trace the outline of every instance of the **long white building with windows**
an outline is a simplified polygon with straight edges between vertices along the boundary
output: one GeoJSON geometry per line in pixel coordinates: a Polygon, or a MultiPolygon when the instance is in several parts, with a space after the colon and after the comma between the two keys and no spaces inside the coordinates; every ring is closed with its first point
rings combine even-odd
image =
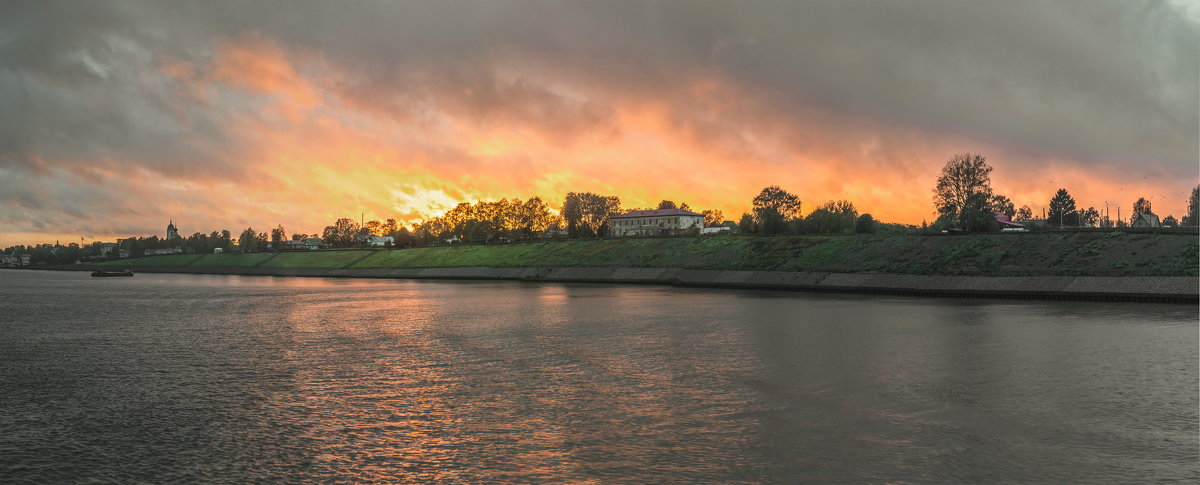
{"type": "Polygon", "coordinates": [[[679,234],[692,229],[698,231],[704,227],[704,218],[702,214],[679,209],[661,209],[633,211],[612,217],[610,222],[612,234],[616,236],[661,235],[670,235],[679,234]]]}

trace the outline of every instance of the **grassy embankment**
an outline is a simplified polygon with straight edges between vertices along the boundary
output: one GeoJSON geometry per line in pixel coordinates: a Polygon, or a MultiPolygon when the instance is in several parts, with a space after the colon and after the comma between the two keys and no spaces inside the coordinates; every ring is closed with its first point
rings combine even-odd
{"type": "Polygon", "coordinates": [[[557,241],[485,246],[476,245],[395,250],[353,250],[244,254],[156,256],[103,263],[114,266],[266,267],[276,268],[412,268],[435,267],[658,267],[731,270],[749,270],[1012,276],[1045,275],[1073,276],[1078,275],[1113,276],[1140,275],[1175,276],[1197,275],[1200,249],[1196,235],[1112,233],[1047,233],[944,236],[851,235],[831,236],[751,237],[732,236],[557,241]]]}

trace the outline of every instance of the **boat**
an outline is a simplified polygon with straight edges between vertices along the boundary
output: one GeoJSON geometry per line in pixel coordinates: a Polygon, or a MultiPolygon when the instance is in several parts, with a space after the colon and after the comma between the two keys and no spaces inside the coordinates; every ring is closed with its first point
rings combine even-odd
{"type": "Polygon", "coordinates": [[[96,277],[108,277],[129,276],[133,276],[133,272],[128,269],[118,271],[104,270],[98,270],[91,273],[91,276],[96,277]]]}

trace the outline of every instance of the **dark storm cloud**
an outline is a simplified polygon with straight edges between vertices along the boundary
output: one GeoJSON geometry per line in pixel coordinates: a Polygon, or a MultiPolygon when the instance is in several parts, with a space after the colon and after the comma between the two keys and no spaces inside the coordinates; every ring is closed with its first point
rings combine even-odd
{"type": "MultiPolygon", "coordinates": [[[[617,105],[655,103],[665,107],[677,135],[730,154],[762,158],[754,139],[771,137],[800,151],[857,151],[863,139],[883,140],[877,159],[900,165],[909,144],[940,138],[967,139],[1021,154],[1020,162],[1031,166],[1050,156],[1116,171],[1132,169],[1185,178],[1196,177],[1200,61],[1198,25],[1173,3],[1149,1],[906,1],[720,2],[555,2],[551,1],[403,2],[258,1],[254,2],[4,2],[0,7],[0,163],[10,187],[41,178],[97,176],[96,171],[145,170],[173,180],[241,180],[248,177],[246,152],[257,140],[232,128],[240,119],[264,117],[256,93],[226,88],[192,91],[187,79],[165,73],[164,64],[181,63],[200,71],[211,69],[223,44],[248,41],[274,45],[322,90],[321,102],[415,126],[449,115],[469,123],[524,126],[551,139],[569,140],[582,133],[608,137],[621,129],[612,118],[617,105]]],[[[6,187],[4,221],[15,209],[34,214],[52,198],[83,206],[101,206],[120,195],[101,189],[81,192],[62,180],[46,183],[41,197],[6,187]]],[[[456,147],[427,146],[422,150],[458,152],[456,147]]]]}

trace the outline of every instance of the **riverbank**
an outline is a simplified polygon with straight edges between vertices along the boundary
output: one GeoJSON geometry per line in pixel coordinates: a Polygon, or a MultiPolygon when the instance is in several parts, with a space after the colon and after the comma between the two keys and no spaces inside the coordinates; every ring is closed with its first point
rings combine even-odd
{"type": "Polygon", "coordinates": [[[83,270],[129,268],[137,272],[430,279],[486,279],[668,285],[976,297],[1101,299],[1197,302],[1200,243],[1194,234],[1090,233],[1041,233],[952,236],[863,235],[762,237],[734,236],[547,241],[514,244],[450,246],[394,250],[334,250],[233,254],[185,254],[156,256],[57,268],[83,270]]]}
{"type": "MultiPolygon", "coordinates": [[[[743,289],[763,289],[947,297],[1047,299],[1189,303],[1200,302],[1200,279],[1188,276],[1140,276],[1118,277],[1078,276],[1034,276],[1012,277],[907,275],[715,270],[701,270],[670,268],[570,268],[556,267],[504,268],[482,267],[385,269],[379,268],[343,268],[337,269],[249,267],[130,266],[136,272],[313,277],[481,280],[508,280],[530,282],[549,282],[637,284],[743,289]]],[[[97,266],[72,265],[45,269],[90,271],[97,266]]]]}

